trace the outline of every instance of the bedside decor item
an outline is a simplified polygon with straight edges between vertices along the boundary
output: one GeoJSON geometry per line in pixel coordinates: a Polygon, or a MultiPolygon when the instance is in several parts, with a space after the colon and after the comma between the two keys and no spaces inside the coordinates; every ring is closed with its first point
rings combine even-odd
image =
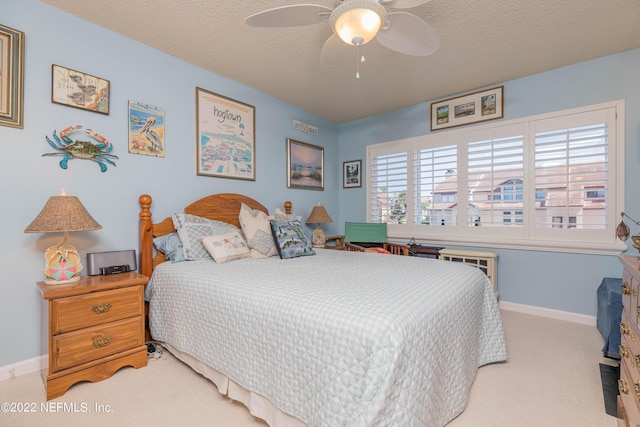
{"type": "Polygon", "coordinates": [[[129,101],[129,142],[128,140],[129,153],[159,157],[164,157],[165,152],[164,147],[165,126],[164,123],[164,109],[139,102],[129,101]]]}
{"type": "Polygon", "coordinates": [[[1,25],[0,26],[0,51],[1,55],[0,64],[0,103],[0,125],[22,129],[23,125],[24,105],[23,106],[24,94],[24,33],[20,31],[1,25]]]}
{"type": "Polygon", "coordinates": [[[60,244],[48,248],[45,253],[45,262],[44,273],[46,277],[45,284],[52,285],[75,282],[79,280],[82,266],[78,252],[72,245],[65,244],[69,232],[97,230],[103,227],[95,221],[76,196],[67,196],[63,188],[60,196],[51,196],[35,219],[25,228],[24,233],[55,233],[64,232],[64,237],[60,244]]]}
{"type": "Polygon", "coordinates": [[[70,126],[62,131],[60,131],[60,137],[57,136],[54,129],[53,136],[54,141],[45,136],[47,142],[58,152],[42,154],[45,156],[64,156],[60,163],[61,168],[67,169],[69,160],[75,158],[91,160],[98,163],[102,172],[106,172],[107,168],[106,162],[116,167],[116,164],[110,159],[119,159],[116,155],[110,154],[114,147],[102,136],[90,129],[83,130],[79,124],[75,126],[70,126]],[[77,132],[84,132],[84,134],[96,142],[78,140],[74,141],[68,136],[77,132]]]}
{"type": "Polygon", "coordinates": [[[317,190],[324,190],[324,148],[291,139],[287,139],[287,188],[299,188],[317,190]]]}
{"type": "Polygon", "coordinates": [[[503,86],[497,87],[437,102],[431,104],[431,131],[480,122],[502,118],[504,116],[503,109],[504,104],[503,93],[503,86]]]}
{"type": "Polygon", "coordinates": [[[324,223],[331,223],[332,219],[331,218],[324,207],[318,203],[316,206],[314,206],[309,216],[306,221],[307,224],[317,224],[316,230],[314,229],[312,237],[312,243],[313,247],[325,247],[325,243],[326,241],[324,232],[321,228],[320,225],[324,223]]]}
{"type": "MultiPolygon", "coordinates": [[[[625,212],[621,212],[621,221],[616,229],[616,235],[621,241],[625,241],[629,238],[631,233],[629,227],[625,224],[624,219],[626,217],[637,225],[640,225],[640,222],[628,216],[625,212]]],[[[633,242],[633,246],[640,252],[640,235],[632,235],[631,238],[633,242]]]]}
{"type": "Polygon", "coordinates": [[[354,160],[352,161],[343,162],[343,188],[357,188],[362,186],[362,160],[354,160]]]}
{"type": "Polygon", "coordinates": [[[110,81],[96,77],[77,71],[53,64],[52,67],[52,102],[59,104],[109,115],[110,81]]]}
{"type": "Polygon", "coordinates": [[[249,180],[255,180],[255,107],[196,87],[197,161],[197,175],[249,180]]]}

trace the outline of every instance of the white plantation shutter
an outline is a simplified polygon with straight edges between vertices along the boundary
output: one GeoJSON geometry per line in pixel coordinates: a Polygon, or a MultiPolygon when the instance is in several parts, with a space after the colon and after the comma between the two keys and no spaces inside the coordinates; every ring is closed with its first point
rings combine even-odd
{"type": "Polygon", "coordinates": [[[624,101],[613,102],[520,119],[433,133],[404,140],[367,146],[369,177],[367,184],[368,221],[388,223],[389,238],[405,239],[413,237],[426,243],[593,253],[619,253],[626,245],[615,239],[615,228],[624,205],[624,101]]]}
{"type": "Polygon", "coordinates": [[[397,152],[399,153],[383,154],[372,157],[370,161],[370,178],[371,183],[370,188],[370,195],[372,202],[370,205],[370,217],[373,223],[403,224],[407,222],[408,158],[408,152],[397,152]]]}
{"type": "Polygon", "coordinates": [[[422,148],[414,151],[414,223],[432,226],[457,225],[456,207],[458,195],[457,172],[457,159],[458,155],[456,144],[430,148],[422,148]]]}
{"type": "Polygon", "coordinates": [[[469,208],[466,223],[470,226],[523,226],[522,213],[525,201],[524,188],[526,181],[524,174],[524,134],[518,134],[511,136],[468,142],[467,175],[467,183],[469,198],[469,208]]]}
{"type": "Polygon", "coordinates": [[[590,125],[539,132],[535,133],[535,181],[537,198],[540,214],[536,216],[536,228],[579,228],[605,229],[607,225],[608,195],[608,123],[595,123],[590,125]]]}

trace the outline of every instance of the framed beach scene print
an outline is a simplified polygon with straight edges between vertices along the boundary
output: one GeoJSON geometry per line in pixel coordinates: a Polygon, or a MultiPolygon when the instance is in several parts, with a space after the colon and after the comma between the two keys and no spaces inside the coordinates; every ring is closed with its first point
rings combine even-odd
{"type": "Polygon", "coordinates": [[[23,105],[24,85],[24,33],[14,29],[0,25],[0,125],[17,128],[23,128],[24,104],[23,105]]]}
{"type": "Polygon", "coordinates": [[[324,148],[291,139],[287,139],[287,184],[288,188],[298,188],[316,190],[324,190],[324,148]]]}
{"type": "Polygon", "coordinates": [[[197,175],[249,180],[255,180],[255,107],[214,93],[201,88],[196,88],[197,144],[197,175]]]}

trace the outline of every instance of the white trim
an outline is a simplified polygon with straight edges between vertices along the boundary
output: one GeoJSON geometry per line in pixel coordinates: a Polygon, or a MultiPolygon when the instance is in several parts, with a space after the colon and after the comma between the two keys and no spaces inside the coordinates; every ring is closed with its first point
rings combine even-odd
{"type": "Polygon", "coordinates": [[[42,367],[48,360],[48,355],[39,356],[12,364],[0,367],[0,381],[2,381],[35,372],[40,371],[42,367]]]}
{"type": "Polygon", "coordinates": [[[592,316],[569,312],[521,304],[504,301],[499,301],[499,307],[504,310],[512,311],[543,317],[591,326],[596,326],[596,317],[592,316]]]}

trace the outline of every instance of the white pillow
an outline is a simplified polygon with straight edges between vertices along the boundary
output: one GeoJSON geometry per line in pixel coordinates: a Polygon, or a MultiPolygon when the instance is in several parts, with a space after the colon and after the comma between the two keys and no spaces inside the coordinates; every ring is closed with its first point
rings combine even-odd
{"type": "Polygon", "coordinates": [[[270,219],[267,214],[259,210],[254,210],[242,202],[239,218],[240,223],[247,242],[249,247],[252,258],[265,258],[278,255],[277,248],[273,239],[270,223],[270,219]]]}
{"type": "Polygon", "coordinates": [[[207,236],[202,239],[202,243],[206,249],[217,263],[221,264],[233,260],[250,257],[249,247],[241,232],[236,231],[220,235],[207,236]]]}

